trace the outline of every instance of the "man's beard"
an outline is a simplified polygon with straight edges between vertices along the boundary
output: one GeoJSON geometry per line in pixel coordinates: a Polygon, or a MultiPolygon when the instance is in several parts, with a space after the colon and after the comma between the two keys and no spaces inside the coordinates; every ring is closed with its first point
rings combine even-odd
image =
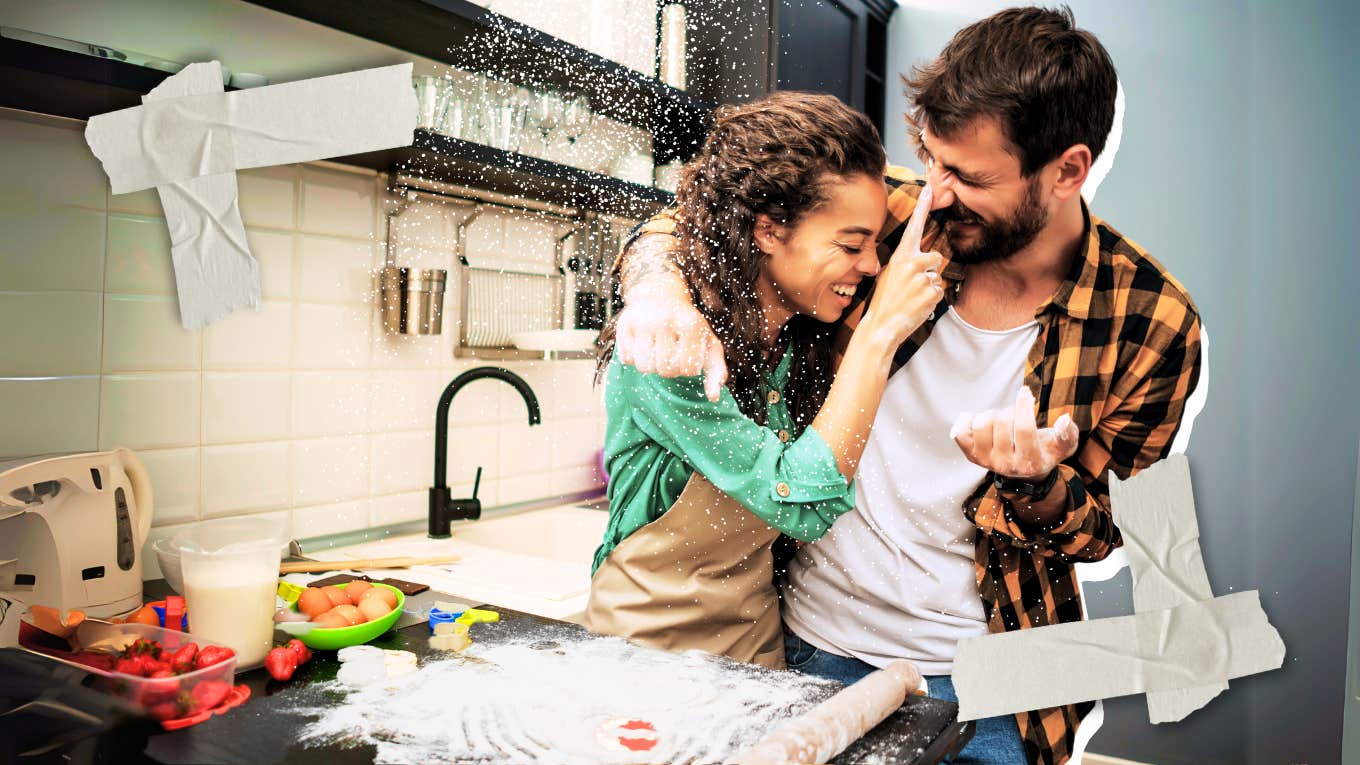
{"type": "Polygon", "coordinates": [[[953,205],[935,214],[945,225],[953,261],[963,265],[976,264],[1006,259],[1028,246],[1047,224],[1048,213],[1041,201],[1037,179],[1028,185],[1024,198],[1013,214],[1009,218],[996,223],[988,223],[956,199],[953,205]],[[961,244],[954,223],[977,223],[974,241],[967,245],[961,244]]]}

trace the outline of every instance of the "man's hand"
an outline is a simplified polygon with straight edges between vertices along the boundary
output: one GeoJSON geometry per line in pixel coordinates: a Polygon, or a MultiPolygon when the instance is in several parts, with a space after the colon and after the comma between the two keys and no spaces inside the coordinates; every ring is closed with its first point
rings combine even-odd
{"type": "Polygon", "coordinates": [[[703,375],[705,392],[710,401],[717,401],[728,374],[722,345],[703,316],[693,306],[677,275],[674,279],[653,279],[639,283],[628,292],[626,308],[617,316],[615,353],[623,363],[632,364],[641,372],[658,374],[664,377],[703,375]]]}
{"type": "Polygon", "coordinates": [[[1079,431],[1074,422],[1064,413],[1050,428],[1037,429],[1034,397],[1027,387],[1022,386],[1013,408],[961,415],[951,429],[951,435],[968,460],[1005,478],[1036,481],[1044,479],[1060,463],[1075,453],[1078,445],[1079,431]]]}

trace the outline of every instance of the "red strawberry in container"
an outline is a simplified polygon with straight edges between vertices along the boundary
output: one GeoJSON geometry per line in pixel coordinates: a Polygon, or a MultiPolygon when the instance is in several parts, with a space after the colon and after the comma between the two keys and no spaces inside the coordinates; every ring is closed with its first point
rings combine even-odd
{"type": "Polygon", "coordinates": [[[226,647],[209,645],[198,650],[194,663],[195,669],[200,669],[218,664],[235,656],[235,653],[233,649],[226,647]]]}
{"type": "Polygon", "coordinates": [[[233,687],[228,683],[216,680],[202,680],[191,689],[189,706],[195,713],[213,709],[223,702],[233,687]]]}

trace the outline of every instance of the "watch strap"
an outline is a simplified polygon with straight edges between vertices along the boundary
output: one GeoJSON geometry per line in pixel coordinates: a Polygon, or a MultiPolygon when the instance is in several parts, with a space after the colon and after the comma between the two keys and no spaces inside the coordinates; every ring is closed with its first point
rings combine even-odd
{"type": "Polygon", "coordinates": [[[995,473],[992,474],[994,487],[999,491],[1026,496],[1032,500],[1041,500],[1051,492],[1057,481],[1059,474],[1059,470],[1056,466],[1046,477],[1037,481],[1030,481],[1005,477],[995,473]]]}

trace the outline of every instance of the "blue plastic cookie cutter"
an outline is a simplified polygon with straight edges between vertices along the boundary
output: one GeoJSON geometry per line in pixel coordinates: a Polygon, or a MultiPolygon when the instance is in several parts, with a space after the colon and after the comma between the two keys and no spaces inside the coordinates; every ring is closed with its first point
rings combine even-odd
{"type": "Polygon", "coordinates": [[[436,625],[440,623],[452,623],[464,612],[450,612],[435,608],[431,608],[428,617],[428,626],[431,634],[433,634],[436,625]]]}

